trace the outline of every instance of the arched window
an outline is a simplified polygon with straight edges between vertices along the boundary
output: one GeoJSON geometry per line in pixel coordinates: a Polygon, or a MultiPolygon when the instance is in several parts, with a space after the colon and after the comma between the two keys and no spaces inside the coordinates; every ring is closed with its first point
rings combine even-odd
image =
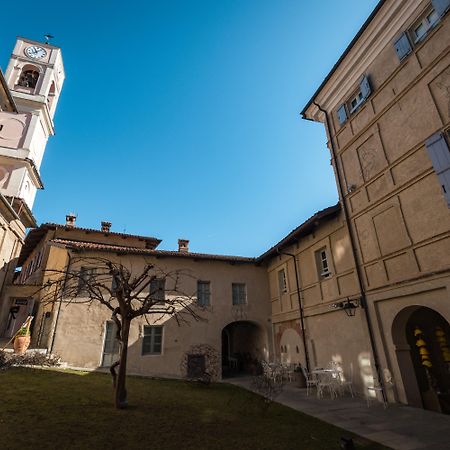
{"type": "Polygon", "coordinates": [[[51,111],[53,102],[54,101],[56,92],[55,91],[55,84],[54,80],[51,84],[49,92],[47,98],[47,104],[50,111],[51,111]]]}
{"type": "Polygon", "coordinates": [[[20,76],[18,83],[19,86],[30,88],[35,88],[37,84],[37,82],[39,78],[39,73],[37,70],[33,69],[25,69],[27,70],[23,70],[20,76]]]}

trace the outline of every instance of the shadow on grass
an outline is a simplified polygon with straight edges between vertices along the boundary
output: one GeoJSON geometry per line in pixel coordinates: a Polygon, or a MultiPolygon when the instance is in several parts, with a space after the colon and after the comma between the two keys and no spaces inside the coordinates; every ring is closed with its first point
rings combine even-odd
{"type": "MultiPolygon", "coordinates": [[[[152,379],[130,376],[128,382],[130,408],[121,411],[114,409],[110,374],[54,370],[22,369],[12,369],[0,374],[0,424],[2,448],[65,449],[139,448],[166,449],[284,449],[338,449],[341,436],[350,436],[347,432],[314,418],[275,403],[268,408],[261,397],[238,387],[220,383],[208,386],[184,381],[152,379]]],[[[357,448],[380,449],[384,447],[361,440],[357,448]]]]}

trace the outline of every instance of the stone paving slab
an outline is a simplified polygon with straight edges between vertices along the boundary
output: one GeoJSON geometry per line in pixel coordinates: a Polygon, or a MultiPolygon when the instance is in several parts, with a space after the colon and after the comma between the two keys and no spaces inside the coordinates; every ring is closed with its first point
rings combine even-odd
{"type": "MultiPolygon", "coordinates": [[[[434,412],[402,405],[390,405],[386,409],[379,403],[372,401],[368,408],[365,399],[345,397],[334,400],[328,399],[318,399],[313,392],[310,396],[306,396],[306,389],[301,389],[292,384],[287,384],[275,401],[361,436],[391,448],[401,450],[450,450],[450,416],[434,412]]],[[[225,380],[230,383],[251,390],[251,378],[246,377],[225,380]]]]}

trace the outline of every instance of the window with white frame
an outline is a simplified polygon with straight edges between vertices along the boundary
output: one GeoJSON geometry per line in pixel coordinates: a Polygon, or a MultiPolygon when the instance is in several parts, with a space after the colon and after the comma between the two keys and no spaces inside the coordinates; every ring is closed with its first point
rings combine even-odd
{"type": "Polygon", "coordinates": [[[247,299],[246,284],[244,283],[232,283],[232,304],[235,305],[242,305],[247,303],[247,299]]]}
{"type": "Polygon", "coordinates": [[[338,120],[340,125],[344,125],[345,122],[349,119],[350,115],[354,114],[365,102],[372,92],[371,84],[367,75],[364,75],[360,81],[358,90],[352,94],[348,100],[344,103],[339,106],[336,112],[338,120]]]}
{"type": "Polygon", "coordinates": [[[210,304],[211,291],[210,288],[210,282],[208,281],[199,281],[201,280],[197,281],[197,302],[199,306],[204,306],[202,307],[209,306],[210,304]]]}
{"type": "Polygon", "coordinates": [[[143,329],[142,355],[158,355],[162,353],[162,346],[163,326],[144,326],[143,329]]]}
{"type": "Polygon", "coordinates": [[[439,18],[440,18],[438,14],[434,8],[429,8],[410,29],[410,33],[413,43],[417,43],[421,41],[435,25],[439,22],[439,18]]]}
{"type": "Polygon", "coordinates": [[[285,269],[284,268],[278,271],[278,280],[279,292],[280,296],[284,293],[288,292],[287,291],[287,282],[285,269]]]}
{"type": "Polygon", "coordinates": [[[315,252],[316,260],[316,261],[319,277],[320,279],[327,278],[331,275],[330,268],[329,270],[329,265],[326,248],[325,247],[315,252]]]}
{"type": "Polygon", "coordinates": [[[431,0],[431,4],[409,29],[399,35],[394,42],[394,47],[398,56],[401,61],[413,51],[413,46],[418,45],[424,40],[433,28],[439,23],[441,19],[450,9],[450,0],[431,0]]]}

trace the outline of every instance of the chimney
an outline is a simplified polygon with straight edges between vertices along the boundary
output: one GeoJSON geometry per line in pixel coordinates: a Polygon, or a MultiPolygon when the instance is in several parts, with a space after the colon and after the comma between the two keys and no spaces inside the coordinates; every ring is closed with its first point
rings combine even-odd
{"type": "Polygon", "coordinates": [[[111,222],[103,221],[101,223],[101,231],[105,233],[109,233],[112,224],[111,222]]]}
{"type": "Polygon", "coordinates": [[[66,227],[71,227],[71,228],[75,227],[76,217],[77,216],[73,213],[70,213],[66,215],[66,227]]]}
{"type": "Polygon", "coordinates": [[[178,251],[181,252],[188,252],[189,250],[189,240],[183,239],[178,239],[178,251]]]}

